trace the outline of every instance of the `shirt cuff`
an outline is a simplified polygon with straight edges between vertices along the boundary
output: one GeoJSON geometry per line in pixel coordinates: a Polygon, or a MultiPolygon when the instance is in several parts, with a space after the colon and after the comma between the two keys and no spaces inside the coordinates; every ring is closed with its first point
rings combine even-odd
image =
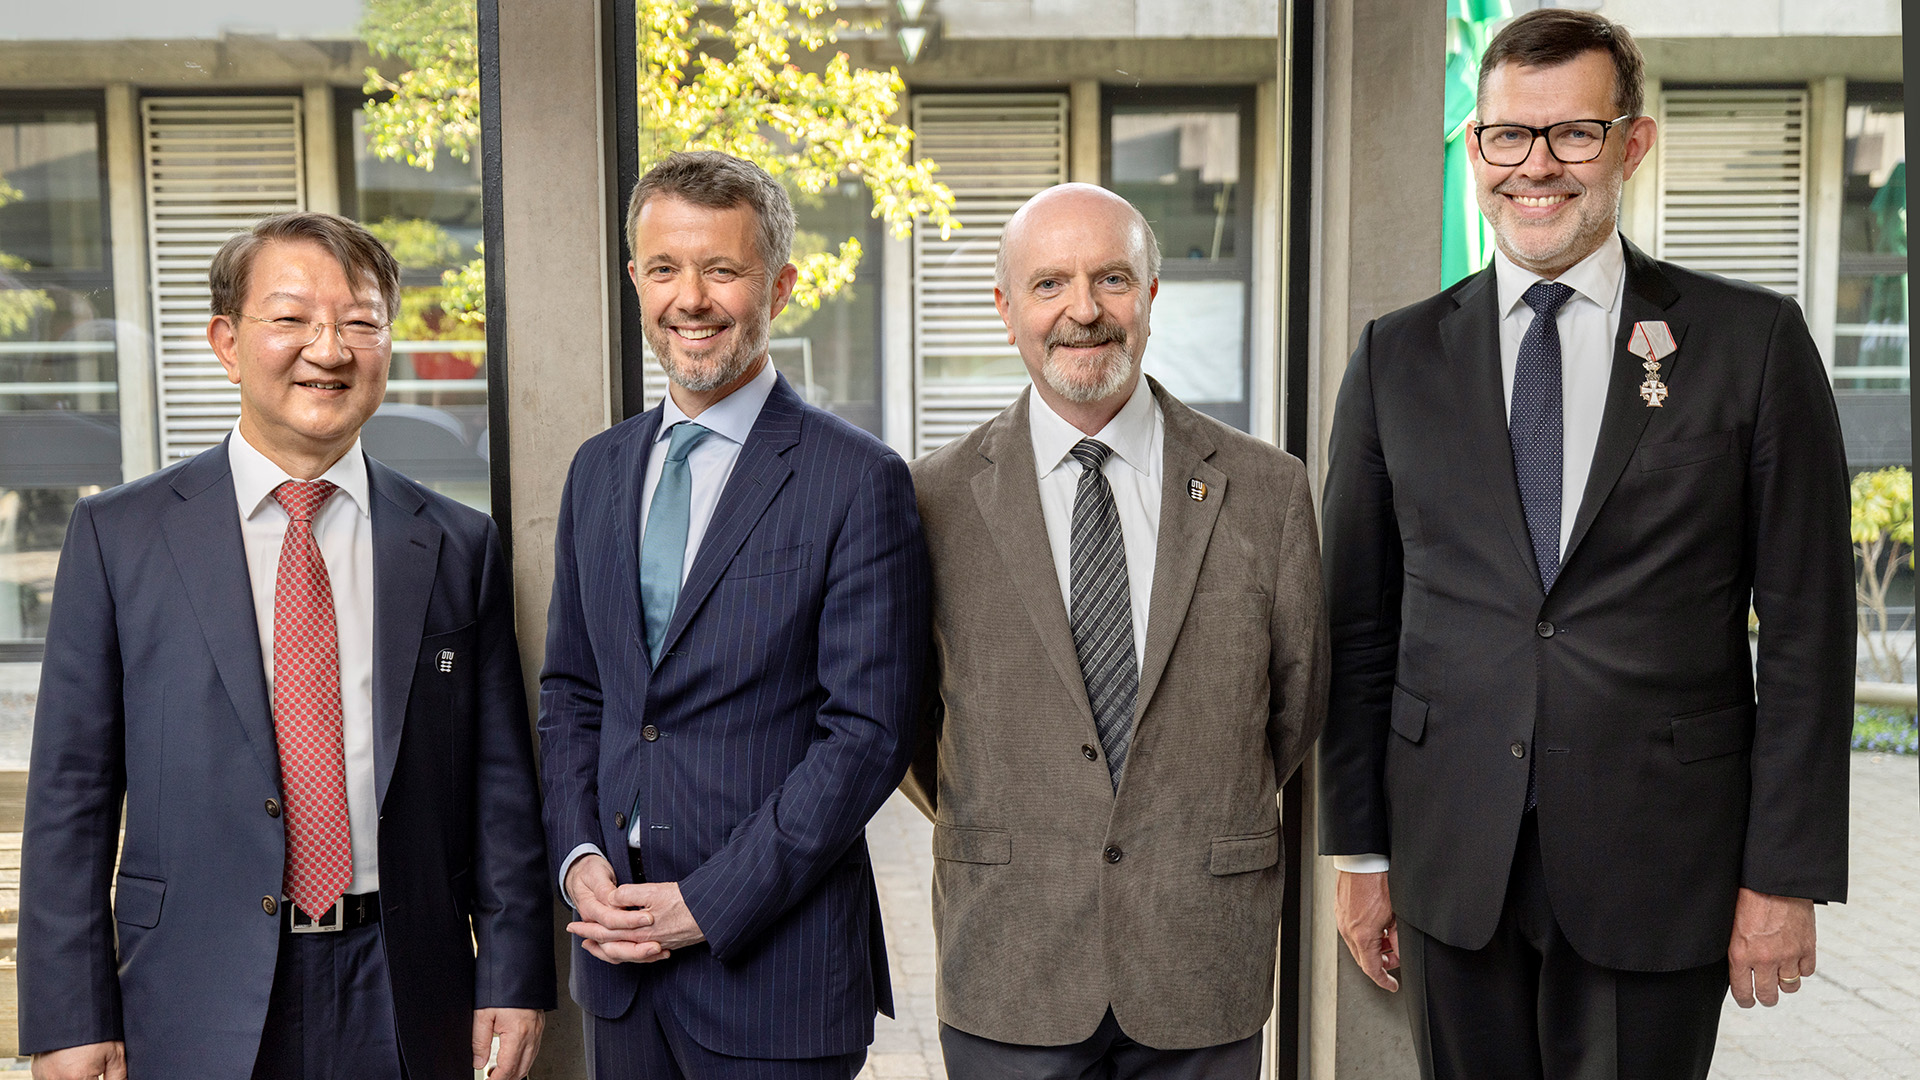
{"type": "Polygon", "coordinates": [[[1367,853],[1363,854],[1332,856],[1336,870],[1347,873],[1378,873],[1387,872],[1389,868],[1389,858],[1382,854],[1367,853]]]}
{"type": "Polygon", "coordinates": [[[559,891],[563,901],[576,910],[565,886],[567,876],[575,862],[582,857],[589,854],[598,855],[605,859],[604,853],[597,845],[590,843],[582,843],[570,852],[562,864],[559,877],[559,891]]]}

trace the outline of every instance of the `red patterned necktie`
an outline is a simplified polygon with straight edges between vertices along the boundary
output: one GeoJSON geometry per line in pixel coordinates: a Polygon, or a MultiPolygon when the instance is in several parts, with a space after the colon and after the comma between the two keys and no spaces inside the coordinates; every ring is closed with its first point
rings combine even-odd
{"type": "Polygon", "coordinates": [[[272,493],[290,516],[280,555],[275,586],[273,711],[285,800],[287,843],[285,892],[304,913],[316,918],[336,903],[351,882],[353,871],[345,779],[338,647],[334,606],[326,566],[312,530],[312,519],[336,488],[330,481],[288,481],[272,493]]]}

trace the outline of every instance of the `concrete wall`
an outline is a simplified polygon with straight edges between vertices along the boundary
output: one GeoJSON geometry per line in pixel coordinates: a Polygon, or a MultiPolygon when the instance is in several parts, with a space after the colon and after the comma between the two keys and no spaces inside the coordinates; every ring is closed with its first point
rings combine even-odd
{"type": "MultiPolygon", "coordinates": [[[[1422,0],[1327,0],[1319,8],[1314,57],[1317,107],[1314,130],[1309,403],[1308,420],[1314,427],[1308,462],[1317,487],[1323,472],[1334,401],[1352,350],[1366,321],[1429,295],[1437,290],[1440,261],[1443,149],[1444,6],[1422,0]]],[[[1308,1030],[1306,1075],[1316,1080],[1409,1080],[1418,1075],[1402,1001],[1371,984],[1347,954],[1332,920],[1335,874],[1329,859],[1310,853],[1305,900],[1308,1030]]],[[[1309,853],[1317,851],[1316,784],[1310,759],[1303,829],[1309,853]]]]}
{"type": "Polygon", "coordinates": [[[989,0],[939,0],[928,11],[942,22],[942,33],[948,38],[1099,37],[1272,37],[1278,34],[1280,0],[989,0]]]}
{"type": "Polygon", "coordinates": [[[1601,14],[1627,25],[1637,35],[1660,37],[1707,36],[1740,36],[1899,35],[1902,29],[1900,0],[1642,0],[1606,0],[1597,7],[1601,14]]]}

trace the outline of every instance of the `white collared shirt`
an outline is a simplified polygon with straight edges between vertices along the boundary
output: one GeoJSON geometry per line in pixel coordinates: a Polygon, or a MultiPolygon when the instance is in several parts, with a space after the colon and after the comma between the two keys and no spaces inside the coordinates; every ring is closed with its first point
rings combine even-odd
{"type": "MultiPolygon", "coordinates": [[[[744,443],[753,428],[775,384],[778,374],[769,359],[755,377],[691,420],[713,432],[688,453],[690,477],[688,537],[681,575],[684,584],[722,493],[739,458],[744,443]]],[[[647,518],[660,480],[672,427],[690,419],[668,393],[663,403],[661,422],[649,450],[644,475],[638,537],[643,545],[647,518]]],[[[562,898],[571,906],[565,883],[569,869],[583,854],[604,854],[596,844],[584,843],[569,852],[561,867],[559,881],[562,898]]],[[[636,848],[642,844],[642,822],[637,815],[630,827],[628,843],[636,848]]]]}
{"type": "MultiPolygon", "coordinates": [[[[1556,321],[1561,351],[1563,427],[1563,467],[1561,547],[1563,561],[1594,456],[1605,403],[1624,291],[1624,249],[1617,235],[1555,279],[1575,292],[1558,311],[1556,321]]],[[[1496,248],[1494,260],[1497,290],[1503,395],[1510,407],[1520,345],[1535,316],[1522,297],[1527,289],[1544,278],[1515,264],[1496,248]]]]}
{"type": "MultiPolygon", "coordinates": [[[[1093,438],[1112,449],[1102,470],[1109,483],[1120,522],[1127,566],[1136,665],[1143,665],[1162,497],[1163,415],[1143,376],[1122,408],[1093,438]]],[[[1037,390],[1030,393],[1029,419],[1044,523],[1062,596],[1071,616],[1070,546],[1073,508],[1083,467],[1069,452],[1087,435],[1054,413],[1037,390]]]]}
{"type": "MultiPolygon", "coordinates": [[[[353,871],[348,893],[368,893],[379,889],[372,693],[374,592],[369,475],[359,439],[320,477],[338,487],[316,514],[311,526],[325,562],[334,603],[340,677],[342,732],[353,871]]],[[[274,683],[274,610],[279,560],[289,515],[271,493],[291,477],[246,440],[237,424],[227,445],[270,702],[274,683]]]]}
{"type": "MultiPolygon", "coordinates": [[[[1563,465],[1561,548],[1563,562],[1596,450],[1624,296],[1624,249],[1617,235],[1555,279],[1576,290],[1556,314],[1562,361],[1563,465]]],[[[1518,266],[1496,247],[1493,261],[1496,279],[1503,394],[1510,412],[1519,348],[1535,316],[1522,297],[1528,288],[1545,278],[1518,266]]],[[[1388,857],[1378,854],[1333,856],[1336,870],[1358,874],[1388,871],[1388,857]]]]}
{"type": "Polygon", "coordinates": [[[698,418],[689,418],[668,393],[663,404],[661,422],[649,451],[644,476],[638,534],[643,544],[646,524],[664,466],[666,448],[675,425],[689,420],[713,432],[687,454],[690,473],[689,517],[686,550],[681,577],[684,584],[721,494],[738,460],[742,448],[776,382],[776,370],[769,360],[754,378],[700,413],[698,418]]]}

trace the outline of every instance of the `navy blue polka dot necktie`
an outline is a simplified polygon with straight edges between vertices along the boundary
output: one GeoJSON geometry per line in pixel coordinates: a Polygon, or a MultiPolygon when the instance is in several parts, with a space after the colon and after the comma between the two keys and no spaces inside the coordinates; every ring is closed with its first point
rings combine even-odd
{"type": "Polygon", "coordinates": [[[1544,590],[1551,591],[1560,568],[1564,453],[1561,346],[1556,323],[1557,310],[1573,295],[1574,289],[1561,283],[1541,281],[1528,288],[1522,299],[1536,313],[1521,342],[1516,365],[1509,416],[1509,430],[1517,483],[1539,575],[1544,590]]]}

